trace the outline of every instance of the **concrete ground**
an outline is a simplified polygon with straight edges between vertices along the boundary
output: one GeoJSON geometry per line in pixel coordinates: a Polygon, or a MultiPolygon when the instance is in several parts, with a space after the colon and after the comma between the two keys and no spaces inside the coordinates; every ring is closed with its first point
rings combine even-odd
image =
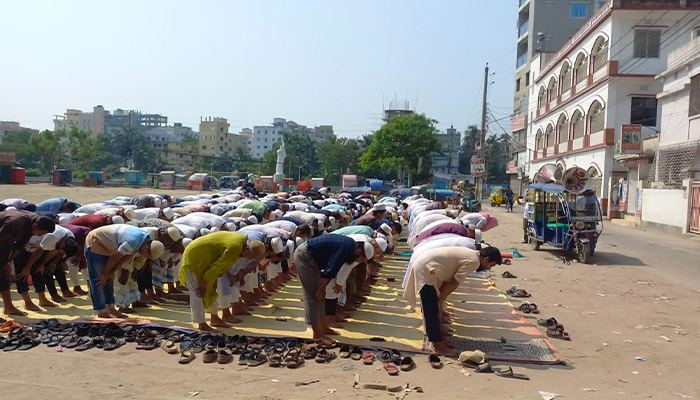
{"type": "MultiPolygon", "coordinates": [[[[188,365],[177,365],[176,357],[159,350],[144,353],[127,346],[112,353],[95,350],[79,353],[68,350],[60,353],[42,346],[26,352],[0,352],[2,398],[31,399],[49,397],[53,399],[99,397],[107,399],[184,399],[189,398],[294,399],[387,398],[384,391],[351,388],[356,373],[363,383],[421,386],[425,393],[408,392],[406,398],[482,399],[542,399],[539,391],[554,392],[570,399],[700,399],[699,368],[693,364],[700,356],[700,280],[696,271],[700,263],[700,238],[693,236],[670,236],[606,224],[593,264],[563,263],[560,252],[546,247],[536,253],[520,243],[522,207],[516,207],[514,213],[505,213],[503,208],[485,208],[499,218],[500,226],[485,234],[485,240],[502,249],[517,248],[526,258],[494,269],[496,284],[502,291],[515,284],[531,293],[542,312],[539,316],[525,315],[530,319],[555,317],[566,326],[572,338],[571,342],[551,340],[567,362],[565,366],[514,365],[515,371],[530,375],[530,381],[501,378],[491,374],[476,374],[449,363],[443,370],[431,370],[425,357],[417,356],[417,370],[391,377],[378,367],[337,360],[327,365],[308,364],[299,370],[242,367],[237,365],[202,364],[198,359],[188,365]],[[498,275],[506,269],[517,275],[518,279],[502,279],[498,275]],[[307,386],[294,386],[298,381],[320,380],[307,386]]],[[[73,198],[83,203],[146,191],[127,188],[56,188],[45,185],[0,186],[0,197],[23,197],[35,201],[58,196],[73,198]]]]}

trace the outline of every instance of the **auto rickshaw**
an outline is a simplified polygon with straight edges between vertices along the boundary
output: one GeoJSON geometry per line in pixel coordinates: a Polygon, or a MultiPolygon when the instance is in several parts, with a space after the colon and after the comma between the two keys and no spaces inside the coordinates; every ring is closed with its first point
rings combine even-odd
{"type": "Polygon", "coordinates": [[[492,207],[497,206],[501,206],[499,205],[504,204],[505,200],[503,190],[505,190],[501,187],[495,187],[491,189],[490,198],[490,202],[492,207]]]}
{"type": "Polygon", "coordinates": [[[579,261],[583,263],[590,263],[590,257],[594,255],[598,237],[602,232],[603,227],[602,216],[602,210],[598,200],[590,189],[580,194],[570,193],[562,186],[555,184],[530,184],[530,199],[528,203],[528,241],[534,250],[539,250],[541,245],[546,244],[570,252],[575,252],[579,261]]]}

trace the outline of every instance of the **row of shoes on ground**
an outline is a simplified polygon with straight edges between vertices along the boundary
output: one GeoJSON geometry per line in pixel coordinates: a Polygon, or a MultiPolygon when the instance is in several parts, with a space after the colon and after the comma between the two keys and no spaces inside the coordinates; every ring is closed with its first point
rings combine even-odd
{"type": "Polygon", "coordinates": [[[569,333],[565,330],[564,325],[560,323],[553,317],[547,319],[541,319],[537,321],[538,325],[548,328],[547,329],[546,333],[548,337],[556,338],[564,340],[571,340],[569,333]]]}

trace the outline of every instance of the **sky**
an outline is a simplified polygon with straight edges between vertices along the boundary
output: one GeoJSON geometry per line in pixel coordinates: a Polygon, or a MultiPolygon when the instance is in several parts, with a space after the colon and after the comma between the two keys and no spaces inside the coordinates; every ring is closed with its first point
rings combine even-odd
{"type": "MultiPolygon", "coordinates": [[[[420,0],[352,0],[144,1],[21,0],[0,3],[0,120],[20,121],[21,125],[37,129],[53,129],[53,116],[73,107],[87,112],[99,104],[110,110],[119,108],[166,115],[170,124],[180,122],[197,130],[201,117],[227,117],[233,133],[243,128],[269,124],[275,116],[309,126],[332,124],[337,136],[357,137],[380,128],[382,110],[396,100],[438,121],[441,131],[453,125],[461,131],[469,124],[480,124],[484,67],[488,61],[491,68],[489,106],[499,119],[512,113],[515,63],[517,0],[420,0]]],[[[500,124],[508,131],[510,122],[505,118],[500,124]]]]}

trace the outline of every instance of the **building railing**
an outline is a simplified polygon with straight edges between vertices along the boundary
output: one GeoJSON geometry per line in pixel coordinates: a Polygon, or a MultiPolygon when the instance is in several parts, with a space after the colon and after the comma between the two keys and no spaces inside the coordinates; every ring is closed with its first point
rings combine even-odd
{"type": "Polygon", "coordinates": [[[528,53],[526,52],[519,56],[518,57],[516,63],[516,69],[521,67],[522,66],[527,63],[528,59],[528,53]]]}
{"type": "Polygon", "coordinates": [[[518,31],[518,37],[521,37],[526,34],[529,30],[529,20],[526,20],[524,23],[519,26],[518,31]]]}

